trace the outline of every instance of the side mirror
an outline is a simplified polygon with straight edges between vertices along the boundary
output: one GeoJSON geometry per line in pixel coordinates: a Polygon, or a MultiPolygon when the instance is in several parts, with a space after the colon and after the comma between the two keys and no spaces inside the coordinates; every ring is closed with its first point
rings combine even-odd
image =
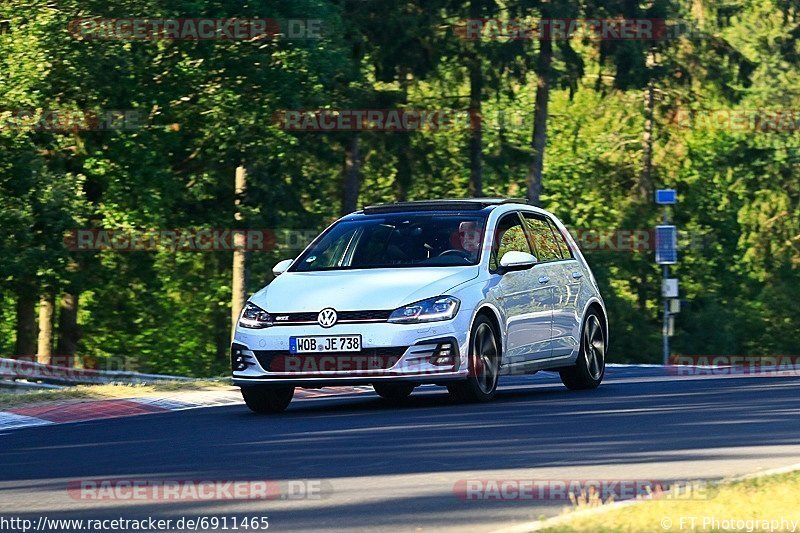
{"type": "Polygon", "coordinates": [[[286,259],[278,263],[273,267],[272,271],[275,276],[278,276],[283,273],[287,270],[294,260],[292,259],[286,259]]]}
{"type": "Polygon", "coordinates": [[[507,251],[502,257],[500,261],[500,268],[504,271],[515,271],[528,269],[535,265],[539,261],[536,257],[529,253],[517,251],[507,251]]]}

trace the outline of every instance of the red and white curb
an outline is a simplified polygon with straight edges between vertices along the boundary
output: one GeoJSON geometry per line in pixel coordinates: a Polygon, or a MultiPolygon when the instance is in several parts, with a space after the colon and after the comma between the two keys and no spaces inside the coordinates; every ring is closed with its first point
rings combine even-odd
{"type": "MultiPolygon", "coordinates": [[[[28,406],[12,408],[0,412],[0,431],[37,426],[135,416],[206,407],[242,404],[243,400],[238,390],[210,391],[187,392],[165,397],[147,397],[124,399],[113,399],[65,402],[58,404],[28,406]]],[[[308,399],[355,393],[372,392],[372,387],[340,387],[308,390],[298,389],[295,394],[296,399],[308,399]]]]}

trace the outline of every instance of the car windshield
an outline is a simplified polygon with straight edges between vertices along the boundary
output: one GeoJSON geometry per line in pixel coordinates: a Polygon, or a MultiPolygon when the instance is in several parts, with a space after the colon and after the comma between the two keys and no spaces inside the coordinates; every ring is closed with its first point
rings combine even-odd
{"type": "Polygon", "coordinates": [[[370,215],[337,223],[321,236],[298,260],[292,270],[299,272],[375,268],[390,268],[440,266],[464,266],[477,264],[480,259],[480,253],[486,218],[473,214],[462,215],[455,213],[407,213],[387,215],[370,215]]]}

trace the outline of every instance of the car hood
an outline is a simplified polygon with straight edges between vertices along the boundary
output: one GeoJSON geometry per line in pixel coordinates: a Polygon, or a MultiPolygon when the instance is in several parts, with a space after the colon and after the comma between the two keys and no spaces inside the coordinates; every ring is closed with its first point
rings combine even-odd
{"type": "Polygon", "coordinates": [[[316,312],[328,307],[338,310],[391,310],[420,300],[445,294],[454,287],[477,277],[480,267],[424,267],[311,272],[286,272],[251,297],[250,301],[271,313],[316,312]]]}

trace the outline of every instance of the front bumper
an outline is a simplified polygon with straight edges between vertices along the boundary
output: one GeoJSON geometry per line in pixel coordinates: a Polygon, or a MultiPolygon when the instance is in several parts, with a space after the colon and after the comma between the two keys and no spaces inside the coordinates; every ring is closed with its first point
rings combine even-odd
{"type": "Polygon", "coordinates": [[[453,320],[423,324],[368,323],[358,324],[340,324],[326,329],[316,325],[290,326],[276,326],[257,330],[237,328],[231,350],[231,358],[233,381],[235,385],[244,386],[268,383],[306,387],[367,384],[377,381],[410,381],[418,383],[438,383],[465,378],[468,372],[466,359],[470,312],[462,309],[453,320]],[[362,350],[358,352],[293,355],[289,353],[289,336],[341,335],[357,335],[362,337],[362,350]]]}

